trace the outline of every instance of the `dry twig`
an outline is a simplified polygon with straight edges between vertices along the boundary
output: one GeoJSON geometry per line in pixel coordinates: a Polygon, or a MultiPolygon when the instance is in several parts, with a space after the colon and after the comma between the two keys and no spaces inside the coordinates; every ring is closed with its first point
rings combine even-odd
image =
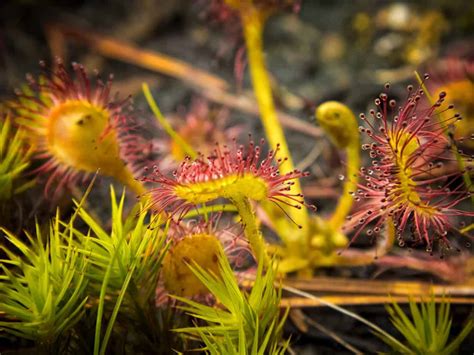
{"type": "MultiPolygon", "coordinates": [[[[238,96],[229,92],[230,85],[226,81],[219,77],[197,68],[181,60],[154,51],[141,49],[130,43],[82,29],[76,28],[62,24],[51,24],[46,27],[46,31],[52,52],[65,56],[65,38],[81,43],[107,57],[135,65],[140,67],[171,76],[189,84],[193,89],[198,89],[200,94],[210,100],[253,115],[259,115],[258,107],[254,99],[242,95],[238,96]]],[[[278,116],[283,126],[317,138],[322,134],[321,130],[310,123],[278,111],[278,116]]]]}

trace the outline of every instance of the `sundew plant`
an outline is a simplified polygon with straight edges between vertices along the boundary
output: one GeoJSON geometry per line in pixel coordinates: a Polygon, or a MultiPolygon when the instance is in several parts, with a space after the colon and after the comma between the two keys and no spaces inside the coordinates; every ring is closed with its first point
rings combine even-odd
{"type": "MultiPolygon", "coordinates": [[[[201,15],[192,18],[203,26],[190,37],[202,45],[219,22],[226,45],[221,54],[231,51],[238,91],[228,81],[184,61],[126,42],[131,38],[141,38],[155,20],[146,4],[126,6],[145,17],[140,26],[122,25],[129,33],[110,37],[65,23],[44,25],[52,53],[64,55],[41,63],[0,105],[0,333],[6,353],[75,354],[161,354],[197,352],[216,354],[293,354],[304,350],[306,337],[317,331],[316,348],[366,353],[452,354],[462,348],[472,330],[472,266],[473,138],[466,121],[472,114],[467,90],[472,86],[472,60],[459,58],[452,75],[441,75],[410,48],[399,57],[410,70],[403,80],[397,78],[408,69],[364,69],[374,87],[385,87],[377,97],[355,84],[346,87],[342,96],[317,83],[309,85],[321,98],[292,92],[272,69],[272,50],[265,51],[266,30],[296,31],[303,37],[304,1],[278,0],[211,0],[194,3],[201,15]],[[67,60],[67,40],[82,42],[96,53],[177,78],[200,94],[188,110],[183,94],[176,110],[169,108],[166,83],[158,92],[148,77],[125,82],[126,70],[119,69],[104,79],[94,67],[67,60]],[[327,307],[359,326],[352,334],[334,324],[335,318],[305,314],[306,307],[327,307]],[[389,304],[372,321],[342,307],[377,305],[389,304]],[[421,78],[416,70],[432,68],[435,73],[421,78]],[[235,119],[233,113],[236,109],[247,113],[235,119]],[[410,317],[400,304],[409,302],[410,317]],[[292,130],[297,128],[304,137],[300,140],[292,130]],[[306,122],[292,115],[311,117],[306,122]],[[311,153],[301,160],[304,149],[311,153]]],[[[352,19],[354,43],[341,45],[343,36],[321,34],[321,70],[330,78],[343,58],[372,50],[378,55],[395,43],[414,40],[434,60],[443,29],[437,29],[438,15],[429,13],[415,19],[411,4],[393,8],[382,4],[373,21],[362,8],[352,19]],[[376,32],[401,31],[379,40],[376,32]],[[414,20],[399,27],[406,18],[414,20]]],[[[101,58],[85,57],[84,62],[108,65],[101,58]]],[[[198,44],[187,49],[200,51],[198,44]]]]}

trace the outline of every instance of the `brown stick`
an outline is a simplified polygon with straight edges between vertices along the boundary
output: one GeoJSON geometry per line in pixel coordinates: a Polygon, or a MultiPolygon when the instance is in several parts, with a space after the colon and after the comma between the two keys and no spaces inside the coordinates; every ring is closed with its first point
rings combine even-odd
{"type": "Polygon", "coordinates": [[[150,70],[161,72],[189,83],[194,86],[209,89],[213,88],[222,89],[227,89],[228,85],[224,80],[202,70],[193,67],[184,62],[172,57],[152,51],[141,49],[129,43],[115,39],[86,30],[60,24],[48,25],[46,29],[49,34],[59,32],[67,37],[84,44],[91,48],[108,57],[143,67],[150,70]]]}
{"type": "MultiPolygon", "coordinates": [[[[391,297],[385,296],[369,296],[365,295],[363,296],[321,296],[320,298],[325,301],[337,305],[349,306],[385,304],[394,301],[398,303],[409,303],[409,298],[405,296],[395,296],[391,297]]],[[[326,305],[317,300],[300,297],[291,297],[287,298],[282,298],[280,304],[281,309],[289,307],[294,308],[321,307],[326,305]]],[[[449,302],[453,304],[474,304],[474,298],[450,297],[449,302]]],[[[435,302],[439,303],[448,300],[447,298],[443,299],[442,297],[435,297],[435,302]]],[[[423,299],[425,301],[429,299],[428,297],[421,298],[416,296],[415,300],[420,301],[423,299]]]]}
{"type": "MultiPolygon", "coordinates": [[[[46,27],[47,34],[53,46],[57,47],[58,39],[60,35],[84,44],[105,56],[177,78],[187,83],[192,87],[200,90],[199,93],[210,100],[253,115],[259,115],[258,107],[254,99],[243,96],[238,96],[228,92],[230,86],[224,79],[197,68],[181,60],[154,51],[141,49],[128,42],[122,41],[86,30],[60,24],[51,24],[46,27]]],[[[282,112],[278,112],[278,117],[283,126],[306,134],[315,137],[322,136],[322,131],[314,125],[282,112]]],[[[57,51],[59,48],[51,48],[57,51]]]]}
{"type": "Polygon", "coordinates": [[[340,192],[338,192],[337,188],[317,185],[313,183],[310,184],[305,186],[303,186],[303,193],[306,198],[336,198],[340,196],[340,192]]]}
{"type": "Polygon", "coordinates": [[[465,284],[459,285],[435,285],[428,283],[401,281],[363,280],[358,280],[343,278],[332,278],[319,277],[307,280],[287,279],[283,280],[283,284],[309,292],[339,292],[344,293],[396,295],[402,296],[413,295],[428,295],[431,291],[436,295],[441,295],[445,294],[461,296],[470,296],[474,295],[474,285],[465,284]]]}
{"type": "MultiPolygon", "coordinates": [[[[258,116],[259,115],[258,106],[254,99],[241,95],[237,96],[223,90],[209,90],[202,93],[201,94],[210,100],[238,110],[258,116]]],[[[279,120],[284,127],[307,134],[314,137],[318,137],[322,136],[322,132],[320,128],[280,111],[277,111],[277,115],[279,120]]]]}

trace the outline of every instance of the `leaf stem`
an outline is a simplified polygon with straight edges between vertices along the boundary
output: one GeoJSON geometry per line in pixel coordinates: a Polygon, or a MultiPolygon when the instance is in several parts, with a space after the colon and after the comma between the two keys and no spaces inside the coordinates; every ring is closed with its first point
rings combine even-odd
{"type": "Polygon", "coordinates": [[[248,240],[256,258],[259,263],[263,262],[266,268],[269,264],[269,259],[262,234],[256,223],[256,217],[250,202],[247,198],[244,197],[240,198],[233,198],[232,201],[236,208],[242,220],[244,227],[244,231],[245,235],[248,240]]]}
{"type": "Polygon", "coordinates": [[[130,170],[126,167],[125,166],[122,172],[122,173],[115,177],[120,181],[120,182],[132,190],[135,194],[139,196],[144,195],[147,191],[147,190],[141,182],[135,178],[130,170]]]}

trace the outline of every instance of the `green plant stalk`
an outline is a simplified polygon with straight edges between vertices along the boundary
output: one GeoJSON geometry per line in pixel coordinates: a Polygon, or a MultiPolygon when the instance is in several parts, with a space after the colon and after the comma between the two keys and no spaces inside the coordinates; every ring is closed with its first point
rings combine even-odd
{"type": "MultiPolygon", "coordinates": [[[[256,98],[259,108],[261,121],[270,144],[273,148],[280,144],[280,156],[289,158],[282,166],[280,170],[283,175],[294,170],[294,165],[292,159],[282,127],[277,116],[273,99],[269,76],[267,71],[263,53],[263,45],[262,41],[263,31],[266,16],[260,12],[257,8],[251,7],[247,7],[240,11],[247,51],[251,78],[256,98]]],[[[290,257],[304,258],[307,253],[309,241],[308,228],[309,217],[307,208],[303,208],[299,209],[292,209],[288,210],[290,217],[303,229],[292,228],[288,228],[280,233],[283,240],[286,245],[290,257]]],[[[300,183],[296,178],[295,183],[292,187],[292,192],[299,195],[302,191],[300,183]]]]}
{"type": "Polygon", "coordinates": [[[462,234],[463,234],[467,233],[473,229],[474,229],[474,223],[473,223],[469,225],[464,228],[460,229],[459,233],[460,232],[462,234]]]}
{"type": "MultiPolygon", "coordinates": [[[[132,277],[135,270],[137,266],[139,259],[143,252],[146,245],[143,241],[137,251],[137,255],[134,260],[132,264],[131,264],[127,273],[115,305],[108,324],[106,330],[102,343],[100,347],[100,355],[105,355],[107,347],[108,342],[112,333],[113,327],[119,312],[121,305],[123,301],[132,277]]],[[[115,261],[111,260],[111,264],[115,261]]]]}
{"type": "Polygon", "coordinates": [[[270,261],[267,253],[263,237],[261,232],[257,225],[256,221],[256,217],[252,207],[248,199],[244,197],[239,198],[233,198],[232,201],[236,208],[242,220],[244,227],[244,231],[245,235],[248,240],[256,258],[257,258],[258,263],[263,262],[265,267],[268,266],[270,261]]]}
{"type": "Polygon", "coordinates": [[[177,133],[163,115],[160,110],[155,100],[152,95],[150,90],[147,84],[143,82],[142,89],[147,102],[159,123],[174,142],[180,146],[182,150],[194,160],[197,156],[197,152],[177,133]]]}
{"type": "MultiPolygon", "coordinates": [[[[94,346],[94,350],[93,355],[99,355],[102,323],[102,319],[104,311],[105,299],[107,288],[108,283],[110,278],[113,266],[118,255],[118,248],[116,249],[113,254],[105,273],[100,292],[98,309],[97,313],[97,317],[95,331],[94,346]]],[[[123,237],[117,247],[119,248],[123,240],[123,237]]]]}
{"type": "Polygon", "coordinates": [[[148,328],[143,330],[146,335],[146,339],[150,345],[156,347],[158,344],[156,336],[155,329],[156,331],[156,326],[150,319],[150,313],[145,312],[140,302],[138,302],[138,296],[137,287],[132,281],[129,288],[127,291],[129,294],[134,307],[135,313],[138,317],[140,322],[148,328]]]}
{"type": "MultiPolygon", "coordinates": [[[[134,283],[132,279],[128,288],[127,287],[127,292],[133,304],[134,309],[138,317],[142,323],[147,327],[144,331],[146,335],[146,338],[150,345],[155,347],[159,344],[156,335],[156,326],[150,317],[150,315],[155,313],[147,311],[146,305],[140,298],[138,288],[136,283],[134,283]]],[[[164,239],[162,245],[161,243],[162,248],[160,248],[162,251],[161,257],[157,260],[157,264],[161,266],[165,253],[169,250],[170,242],[163,245],[164,239]]],[[[167,220],[165,230],[168,230],[170,220],[167,220]]],[[[148,300],[151,294],[147,294],[146,300],[148,300]]],[[[159,266],[157,272],[155,273],[159,273],[159,266]]],[[[157,227],[159,224],[157,222],[157,227]]]]}

